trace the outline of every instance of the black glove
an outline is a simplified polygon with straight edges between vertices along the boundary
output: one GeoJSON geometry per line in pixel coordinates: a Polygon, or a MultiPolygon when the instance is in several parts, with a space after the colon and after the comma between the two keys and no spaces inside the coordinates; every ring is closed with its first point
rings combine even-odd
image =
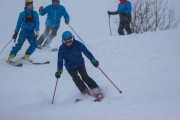
{"type": "Polygon", "coordinates": [[[121,16],[126,16],[126,13],[122,11],[120,13],[121,16]]]}
{"type": "Polygon", "coordinates": [[[39,8],[39,12],[41,12],[43,10],[43,6],[40,6],[39,8]]]}
{"type": "Polygon", "coordinates": [[[67,26],[69,24],[69,20],[67,20],[65,22],[67,26]]]}
{"type": "Polygon", "coordinates": [[[106,13],[109,15],[111,15],[111,12],[109,11],[106,13]]]}
{"type": "Polygon", "coordinates": [[[15,43],[17,38],[18,33],[16,32],[15,32],[12,38],[12,40],[13,38],[15,43]]]}
{"type": "Polygon", "coordinates": [[[99,65],[99,63],[94,57],[91,62],[92,63],[94,67],[98,67],[99,65]]]}
{"type": "Polygon", "coordinates": [[[57,79],[61,77],[62,71],[63,70],[58,70],[55,74],[55,76],[57,79]]]}

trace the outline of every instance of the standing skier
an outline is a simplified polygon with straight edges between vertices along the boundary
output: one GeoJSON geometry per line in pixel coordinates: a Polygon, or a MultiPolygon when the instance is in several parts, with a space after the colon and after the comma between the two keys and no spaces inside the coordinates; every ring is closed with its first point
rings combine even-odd
{"type": "Polygon", "coordinates": [[[49,46],[52,41],[57,34],[57,32],[60,26],[60,21],[62,16],[64,17],[66,25],[67,24],[69,24],[69,16],[64,6],[60,5],[60,1],[58,0],[52,0],[52,4],[47,6],[48,7],[43,8],[43,6],[40,6],[39,10],[39,14],[42,16],[46,15],[47,14],[46,22],[45,25],[46,27],[44,32],[40,37],[38,40],[38,46],[40,49],[41,45],[43,47],[51,47],[49,46]]]}
{"type": "Polygon", "coordinates": [[[127,34],[131,34],[132,32],[131,27],[130,29],[131,16],[131,12],[132,8],[131,3],[127,0],[120,0],[120,3],[119,3],[117,11],[112,12],[108,11],[108,15],[115,15],[119,14],[120,18],[120,21],[118,31],[119,35],[124,35],[124,28],[127,32],[127,34]]]}
{"type": "Polygon", "coordinates": [[[86,70],[84,58],[82,57],[82,53],[90,60],[93,65],[93,66],[98,67],[99,63],[94,57],[90,51],[80,42],[74,39],[74,38],[71,32],[67,31],[65,31],[62,35],[62,44],[59,49],[58,55],[57,72],[55,73],[55,77],[59,79],[63,71],[63,61],[65,62],[65,66],[72,79],[82,94],[84,94],[91,95],[96,97],[103,98],[100,87],[97,84],[91,77],[89,77],[86,70]],[[78,75],[79,73],[80,75],[80,76],[78,75]],[[81,79],[80,77],[81,75],[81,79]]]}
{"type": "Polygon", "coordinates": [[[30,55],[34,52],[37,46],[36,38],[38,37],[39,33],[39,16],[37,12],[33,10],[33,0],[25,0],[25,6],[24,11],[19,14],[19,16],[16,27],[15,32],[12,38],[12,40],[13,38],[15,43],[19,31],[21,27],[21,29],[17,43],[12,49],[11,51],[7,62],[10,63],[12,63],[14,58],[18,52],[22,47],[22,46],[27,38],[30,45],[25,54],[23,58],[27,60],[29,60],[30,55]]]}

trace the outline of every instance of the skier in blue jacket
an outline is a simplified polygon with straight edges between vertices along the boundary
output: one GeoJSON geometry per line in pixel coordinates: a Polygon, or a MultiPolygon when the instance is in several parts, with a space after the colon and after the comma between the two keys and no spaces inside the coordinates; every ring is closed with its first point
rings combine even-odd
{"type": "Polygon", "coordinates": [[[60,26],[60,21],[62,16],[64,17],[66,25],[67,24],[69,24],[69,19],[70,19],[68,14],[64,6],[60,5],[60,1],[58,0],[52,0],[52,4],[47,6],[48,7],[43,8],[43,6],[40,6],[39,10],[39,14],[42,16],[46,15],[47,13],[47,16],[45,24],[46,27],[44,32],[40,37],[38,40],[38,46],[40,47],[44,46],[42,47],[51,47],[49,46],[52,41],[57,34],[57,32],[60,26]]]}
{"type": "Polygon", "coordinates": [[[132,32],[131,27],[130,29],[131,16],[131,12],[132,8],[131,3],[127,0],[120,0],[120,2],[118,6],[118,9],[116,11],[112,12],[108,11],[108,15],[115,15],[119,14],[120,18],[120,21],[118,31],[119,35],[124,35],[124,28],[127,32],[127,34],[131,34],[132,32]]]}
{"type": "Polygon", "coordinates": [[[65,31],[62,35],[62,44],[59,49],[58,55],[57,72],[55,73],[55,77],[59,79],[63,71],[63,62],[65,62],[64,64],[68,72],[72,78],[74,82],[82,94],[93,95],[98,95],[101,91],[100,87],[97,84],[91,77],[89,77],[86,70],[84,58],[82,57],[82,53],[88,58],[95,67],[98,67],[99,63],[92,54],[85,46],[85,45],[78,41],[74,39],[74,38],[71,32],[69,31],[65,31]],[[78,74],[79,72],[80,76],[78,74]],[[80,77],[81,75],[81,79],[80,77]]]}
{"type": "Polygon", "coordinates": [[[30,45],[25,54],[23,58],[27,60],[28,60],[30,56],[35,50],[37,46],[37,41],[36,39],[39,35],[39,16],[37,12],[33,10],[33,0],[26,0],[25,2],[25,6],[24,11],[19,14],[19,16],[16,27],[15,32],[12,38],[12,40],[13,38],[15,43],[20,29],[21,27],[21,29],[17,43],[12,49],[11,51],[7,62],[10,63],[12,63],[14,58],[18,52],[22,47],[22,46],[27,38],[30,45]]]}

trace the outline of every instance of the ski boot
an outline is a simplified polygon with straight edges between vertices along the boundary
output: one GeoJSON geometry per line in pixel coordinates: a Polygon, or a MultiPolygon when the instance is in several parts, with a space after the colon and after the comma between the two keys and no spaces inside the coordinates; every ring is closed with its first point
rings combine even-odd
{"type": "Polygon", "coordinates": [[[99,101],[101,101],[104,97],[103,92],[102,94],[102,89],[98,87],[91,90],[92,91],[95,98],[94,102],[99,101]]]}
{"type": "Polygon", "coordinates": [[[28,61],[31,59],[29,59],[30,57],[30,55],[26,54],[21,58],[28,61]]]}
{"type": "Polygon", "coordinates": [[[100,101],[102,101],[102,100],[104,97],[103,93],[98,93],[95,97],[97,98],[93,101],[95,102],[100,101]]]}
{"type": "Polygon", "coordinates": [[[8,58],[7,62],[10,64],[14,63],[13,60],[15,57],[15,55],[10,55],[8,58]]]}
{"type": "Polygon", "coordinates": [[[93,96],[96,96],[97,94],[102,92],[102,89],[98,87],[97,88],[91,89],[91,92],[93,96]]]}

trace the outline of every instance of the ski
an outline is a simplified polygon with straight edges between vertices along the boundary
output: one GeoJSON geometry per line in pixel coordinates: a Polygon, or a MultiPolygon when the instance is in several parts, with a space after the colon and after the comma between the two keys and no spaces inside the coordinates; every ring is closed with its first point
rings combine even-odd
{"type": "Polygon", "coordinates": [[[26,61],[31,64],[35,65],[39,65],[50,64],[50,61],[40,62],[35,62],[31,60],[27,60],[23,58],[20,59],[15,61],[11,61],[10,64],[7,60],[7,63],[13,66],[20,67],[22,67],[24,62],[26,61]]]}
{"type": "Polygon", "coordinates": [[[53,48],[53,49],[50,50],[54,52],[58,51],[58,49],[57,48],[53,48]]]}
{"type": "Polygon", "coordinates": [[[77,98],[76,100],[75,98],[75,103],[82,101],[82,99],[77,98]]]}
{"type": "Polygon", "coordinates": [[[11,62],[10,64],[8,61],[8,64],[16,67],[22,67],[24,65],[21,63],[11,62]]]}
{"type": "Polygon", "coordinates": [[[42,50],[43,49],[51,49],[49,50],[53,52],[55,52],[59,50],[56,48],[51,48],[53,49],[49,48],[46,48],[38,46],[37,48],[42,50]]]}
{"type": "MultiPolygon", "coordinates": [[[[34,65],[39,65],[50,64],[50,61],[40,62],[27,61],[34,65]]],[[[11,62],[13,63],[7,63],[13,66],[20,67],[24,66],[23,65],[22,63],[11,62]]]]}
{"type": "Polygon", "coordinates": [[[24,65],[21,63],[17,63],[19,64],[10,64],[10,65],[18,67],[22,67],[24,65]]]}
{"type": "Polygon", "coordinates": [[[50,64],[50,61],[40,62],[35,62],[31,61],[32,64],[37,65],[50,64]]]}
{"type": "Polygon", "coordinates": [[[21,63],[19,63],[14,66],[18,67],[22,67],[24,65],[21,63]]]}
{"type": "MultiPolygon", "coordinates": [[[[31,60],[26,60],[32,64],[37,65],[50,64],[50,61],[40,62],[35,62],[31,60]]],[[[24,59],[23,58],[23,60],[24,60],[24,59]]]]}

